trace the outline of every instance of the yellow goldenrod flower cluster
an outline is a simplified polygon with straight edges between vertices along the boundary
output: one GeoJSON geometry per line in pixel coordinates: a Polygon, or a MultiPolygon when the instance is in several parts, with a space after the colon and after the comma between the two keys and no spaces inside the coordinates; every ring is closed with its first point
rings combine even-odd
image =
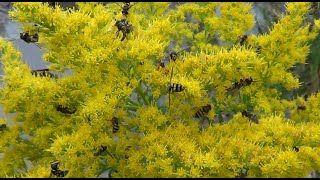
{"type": "Polygon", "coordinates": [[[309,32],[310,22],[304,22],[311,4],[306,2],[286,3],[287,10],[273,26],[268,34],[258,35],[246,34],[254,25],[254,16],[251,12],[251,4],[238,2],[182,3],[169,10],[169,2],[105,3],[77,3],[75,8],[64,9],[56,4],[54,8],[47,3],[33,2],[16,2],[9,14],[12,19],[22,24],[21,32],[40,35],[38,42],[44,52],[43,59],[50,64],[44,72],[32,69],[24,63],[20,52],[9,42],[0,37],[0,57],[4,72],[0,101],[6,113],[15,113],[12,119],[0,119],[0,177],[96,177],[108,172],[110,177],[307,177],[312,170],[320,170],[320,107],[320,95],[314,94],[307,98],[284,99],[280,89],[293,90],[300,86],[299,79],[288,70],[298,63],[304,63],[309,53],[310,42],[319,34],[320,20],[314,20],[314,28],[309,32]],[[212,41],[223,42],[218,44],[212,41]]]}

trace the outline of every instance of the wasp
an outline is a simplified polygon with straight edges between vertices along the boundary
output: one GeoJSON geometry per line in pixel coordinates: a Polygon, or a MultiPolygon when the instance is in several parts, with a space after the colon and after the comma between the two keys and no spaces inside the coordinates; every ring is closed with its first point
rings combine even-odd
{"type": "Polygon", "coordinates": [[[180,92],[186,89],[185,88],[183,85],[175,83],[173,83],[167,87],[167,90],[169,93],[180,92]]]}
{"type": "Polygon", "coordinates": [[[38,33],[32,34],[26,33],[28,32],[22,32],[24,33],[20,33],[20,39],[21,39],[27,43],[32,43],[34,44],[41,49],[41,48],[37,43],[39,39],[39,37],[38,33]]]}
{"type": "Polygon", "coordinates": [[[209,112],[212,108],[210,104],[203,106],[195,113],[194,117],[199,118],[203,117],[209,113],[209,112]]]}
{"type": "Polygon", "coordinates": [[[72,110],[74,111],[71,110],[67,107],[61,106],[63,105],[58,105],[56,109],[56,110],[61,112],[65,114],[72,114],[76,112],[78,110],[76,109],[72,110]]]}
{"type": "Polygon", "coordinates": [[[309,33],[312,32],[314,26],[314,22],[313,22],[309,25],[308,30],[309,33]]]}
{"type": "Polygon", "coordinates": [[[260,45],[258,45],[256,51],[257,54],[260,54],[262,49],[262,46],[260,45]]]}
{"type": "MultiPolygon", "coordinates": [[[[125,149],[125,151],[129,151],[129,150],[131,147],[132,146],[127,146],[125,149]]],[[[125,159],[128,159],[129,158],[126,154],[124,155],[125,159]]]]}
{"type": "MultiPolygon", "coordinates": [[[[27,43],[32,43],[39,47],[41,50],[41,47],[36,43],[39,41],[39,37],[38,33],[32,34],[31,34],[27,32],[24,32],[20,33],[20,39],[21,39],[27,43]]],[[[34,24],[34,26],[38,27],[38,31],[39,33],[40,26],[38,24],[34,24]]]]}
{"type": "Polygon", "coordinates": [[[126,38],[127,34],[128,34],[133,31],[133,26],[129,24],[127,20],[126,19],[122,19],[122,20],[119,21],[118,19],[115,24],[115,25],[118,29],[117,34],[118,37],[120,31],[122,32],[123,36],[121,40],[122,41],[126,38]]]}
{"type": "Polygon", "coordinates": [[[243,117],[247,117],[250,121],[255,123],[258,124],[259,124],[259,121],[256,115],[251,113],[252,112],[246,111],[248,110],[244,110],[241,112],[243,117]]]}
{"type": "Polygon", "coordinates": [[[183,85],[175,83],[173,83],[171,84],[167,87],[167,90],[169,94],[169,109],[170,107],[170,94],[176,92],[180,92],[186,89],[185,88],[183,85]]]}
{"type": "MultiPolygon", "coordinates": [[[[188,46],[187,48],[185,48],[177,52],[175,51],[171,51],[169,54],[169,62],[174,61],[176,61],[178,57],[178,54],[185,50],[189,48],[188,46]]],[[[157,65],[157,70],[159,70],[165,68],[165,64],[163,60],[157,65]]],[[[166,70],[164,72],[166,76],[169,72],[169,70],[166,70]]],[[[171,74],[173,74],[173,68],[172,66],[171,74]]]]}
{"type": "Polygon", "coordinates": [[[124,6],[122,6],[117,3],[116,4],[122,8],[122,14],[127,17],[127,16],[129,13],[130,8],[135,4],[131,5],[130,6],[130,2],[124,2],[124,6]]]}
{"type": "Polygon", "coordinates": [[[106,153],[111,156],[113,159],[113,157],[107,150],[107,146],[105,146],[101,145],[101,148],[98,152],[94,153],[94,156],[99,156],[103,154],[104,152],[108,152],[106,153]]]}
{"type": "Polygon", "coordinates": [[[57,75],[54,74],[50,72],[49,73],[49,69],[39,69],[37,70],[32,70],[31,73],[33,75],[36,77],[38,76],[41,77],[46,77],[55,78],[56,80],[57,76],[57,75]]]}
{"type": "Polygon", "coordinates": [[[55,161],[51,163],[51,174],[52,174],[58,177],[65,177],[68,173],[69,171],[68,170],[62,171],[58,168],[58,166],[60,163],[59,161],[55,161]]]}
{"type": "MultiPolygon", "coordinates": [[[[173,67],[172,67],[170,79],[170,83],[168,87],[167,86],[167,90],[169,94],[169,110],[170,108],[170,94],[176,92],[180,92],[184,90],[185,89],[183,85],[175,83],[171,83],[173,75],[173,67]]],[[[185,48],[177,52],[175,51],[171,51],[169,54],[169,62],[174,61],[176,61],[179,53],[191,47],[186,47],[188,48],[185,48]]],[[[161,65],[164,67],[164,64],[163,61],[161,65]]]]}
{"type": "Polygon", "coordinates": [[[237,82],[232,85],[232,87],[226,89],[229,91],[236,89],[240,89],[242,87],[249,86],[253,81],[252,77],[247,77],[249,78],[241,79],[240,78],[240,82],[237,82]]]}
{"type": "Polygon", "coordinates": [[[115,117],[113,117],[111,121],[113,126],[112,128],[113,134],[117,133],[119,129],[119,119],[115,117]]]}
{"type": "Polygon", "coordinates": [[[39,47],[41,50],[41,48],[37,42],[39,41],[39,37],[38,33],[32,34],[26,33],[28,32],[22,32],[24,33],[20,33],[20,40],[21,38],[24,42],[28,43],[32,43],[39,47]]]}
{"type": "Polygon", "coordinates": [[[5,124],[1,124],[0,127],[0,132],[4,131],[7,127],[7,125],[5,124]]]}
{"type": "Polygon", "coordinates": [[[247,35],[243,35],[243,36],[239,38],[240,47],[241,46],[243,46],[248,37],[247,35]]]}

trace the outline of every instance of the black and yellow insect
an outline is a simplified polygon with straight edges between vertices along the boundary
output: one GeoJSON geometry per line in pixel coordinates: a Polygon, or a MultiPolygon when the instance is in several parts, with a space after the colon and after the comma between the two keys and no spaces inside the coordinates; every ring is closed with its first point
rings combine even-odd
{"type": "Polygon", "coordinates": [[[293,146],[293,149],[297,152],[299,152],[299,148],[297,146],[293,146]]]}
{"type": "Polygon", "coordinates": [[[28,32],[22,32],[24,33],[20,33],[20,38],[27,43],[34,43],[38,42],[39,38],[39,37],[38,33],[32,34],[26,33],[28,32]]]}
{"type": "Polygon", "coordinates": [[[107,146],[105,146],[101,145],[101,148],[99,149],[100,150],[95,153],[94,152],[94,156],[96,156],[96,157],[101,155],[105,152],[113,158],[113,157],[107,150],[107,146]]]}
{"type": "Polygon", "coordinates": [[[57,79],[58,78],[57,75],[54,74],[49,71],[49,69],[40,69],[36,70],[32,70],[31,73],[33,76],[38,77],[38,76],[41,77],[48,77],[57,79]]]}
{"type": "Polygon", "coordinates": [[[119,119],[115,117],[113,117],[111,121],[113,126],[112,125],[112,130],[113,134],[117,133],[118,132],[120,127],[119,126],[119,119]]]}
{"type": "Polygon", "coordinates": [[[208,105],[203,106],[195,113],[194,117],[196,118],[200,118],[206,116],[212,108],[210,104],[206,104],[208,105]]]}
{"type": "Polygon", "coordinates": [[[247,117],[250,121],[255,123],[258,124],[259,124],[259,122],[258,117],[254,114],[246,110],[244,110],[241,112],[243,117],[247,117]]]}
{"type": "Polygon", "coordinates": [[[246,41],[248,37],[247,35],[243,35],[243,36],[239,38],[239,42],[240,46],[243,46],[246,41]]]}
{"type": "Polygon", "coordinates": [[[258,55],[261,54],[262,46],[260,45],[258,45],[256,51],[256,52],[258,55]]]}
{"type": "Polygon", "coordinates": [[[254,82],[252,78],[253,77],[247,77],[249,78],[242,79],[241,78],[239,82],[235,82],[232,86],[233,87],[227,88],[227,91],[231,91],[235,89],[240,89],[242,87],[248,86],[253,82],[254,82]]]}
{"type": "Polygon", "coordinates": [[[130,5],[132,3],[128,2],[122,2],[125,4],[123,6],[119,5],[121,4],[115,3],[122,8],[122,14],[127,17],[129,13],[130,8],[137,3],[130,5]]]}
{"type": "Polygon", "coordinates": [[[128,36],[126,35],[133,31],[133,26],[129,24],[127,20],[125,19],[121,19],[120,22],[118,19],[115,24],[115,25],[118,29],[117,34],[118,37],[120,31],[122,32],[123,36],[121,40],[122,41],[128,36]]]}
{"type": "Polygon", "coordinates": [[[58,105],[56,108],[56,110],[65,114],[73,114],[77,111],[76,107],[74,110],[71,110],[67,107],[61,106],[63,105],[58,105]]]}
{"type": "MultiPolygon", "coordinates": [[[[169,108],[170,110],[171,99],[170,95],[171,93],[180,92],[186,89],[185,88],[183,85],[182,85],[178,83],[171,83],[173,75],[173,67],[172,67],[170,79],[170,82],[168,86],[167,87],[167,91],[169,94],[169,108]]],[[[171,51],[169,54],[169,62],[173,61],[175,62],[177,60],[178,56],[178,54],[187,49],[191,47],[186,47],[188,48],[185,48],[177,52],[175,51],[171,51]]],[[[163,66],[164,68],[164,64],[163,62],[163,66]]]]}
{"type": "Polygon", "coordinates": [[[52,174],[53,175],[54,175],[58,177],[65,177],[68,173],[69,171],[68,170],[62,171],[61,171],[58,166],[60,163],[59,161],[55,161],[51,163],[51,171],[50,178],[52,174]]]}

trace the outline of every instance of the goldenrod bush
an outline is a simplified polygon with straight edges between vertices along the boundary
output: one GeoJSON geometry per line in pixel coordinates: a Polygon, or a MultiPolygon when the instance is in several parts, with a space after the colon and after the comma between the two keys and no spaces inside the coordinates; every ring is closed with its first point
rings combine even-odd
{"type": "Polygon", "coordinates": [[[0,37],[0,52],[4,73],[1,94],[1,102],[4,106],[5,113],[15,113],[11,123],[6,119],[1,119],[0,123],[8,126],[0,132],[0,151],[3,155],[0,161],[0,177],[58,177],[51,173],[51,163],[56,160],[60,161],[59,170],[67,170],[65,177],[97,177],[107,171],[113,177],[307,177],[311,170],[320,170],[320,96],[314,93],[308,98],[284,99],[279,89],[293,90],[302,85],[298,78],[289,70],[298,63],[304,63],[309,53],[310,42],[319,34],[320,20],[305,21],[312,5],[306,2],[286,3],[287,11],[271,28],[269,33],[260,35],[249,35],[243,45],[239,45],[239,38],[251,30],[255,24],[250,3],[231,2],[223,3],[183,3],[172,9],[169,2],[139,2],[132,6],[127,17],[121,13],[121,8],[115,3],[77,3],[77,8],[64,10],[57,5],[53,8],[46,3],[15,3],[9,17],[23,24],[22,32],[39,33],[39,43],[44,52],[43,59],[50,64],[48,68],[60,77],[56,78],[34,76],[30,73],[32,69],[23,62],[21,53],[11,43],[0,37]],[[175,50],[180,52],[185,44],[191,48],[180,53],[176,61],[171,61],[160,69],[158,65],[166,55],[171,42],[175,42],[175,50]],[[123,32],[117,33],[116,20],[126,19],[133,29],[122,42],[123,32]],[[167,88],[170,82],[181,84],[185,89],[181,92],[170,93],[170,107],[169,109],[167,88]],[[210,104],[211,110],[203,118],[194,118],[195,113],[203,106],[210,104]],[[245,110],[257,116],[259,123],[252,122],[241,114],[245,110]],[[229,88],[235,86],[250,76],[253,81],[248,85],[236,89],[229,88]],[[77,110],[69,114],[56,110],[59,105],[77,110]],[[119,130],[114,133],[113,116],[119,119],[119,130]],[[234,116],[228,121],[224,121],[223,112],[231,112],[234,116]],[[102,146],[108,148],[101,155],[97,155],[102,146]],[[213,39],[219,39],[220,43],[212,43],[213,39]],[[68,70],[72,70],[68,75],[61,75],[68,70]],[[28,160],[33,165],[27,168],[28,160]],[[314,24],[310,31],[310,24],[314,24]]]}

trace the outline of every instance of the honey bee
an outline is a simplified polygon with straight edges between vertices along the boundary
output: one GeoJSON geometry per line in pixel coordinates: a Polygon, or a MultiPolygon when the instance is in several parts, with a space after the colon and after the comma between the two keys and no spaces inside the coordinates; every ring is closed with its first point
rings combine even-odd
{"type": "Polygon", "coordinates": [[[31,73],[33,75],[36,77],[38,76],[41,77],[45,77],[56,78],[54,79],[58,78],[57,75],[53,74],[54,73],[49,72],[49,69],[39,69],[37,70],[32,70],[31,73]]]}
{"type": "Polygon", "coordinates": [[[128,34],[133,31],[133,26],[129,24],[127,20],[126,19],[122,19],[122,20],[119,21],[118,19],[115,24],[115,25],[118,29],[117,34],[118,37],[120,31],[122,32],[123,36],[121,40],[122,41],[126,38],[127,34],[128,34]]]}
{"type": "Polygon", "coordinates": [[[196,118],[200,118],[206,116],[212,108],[210,104],[206,104],[208,105],[203,106],[195,113],[194,117],[196,118]]]}
{"type": "Polygon", "coordinates": [[[253,77],[249,77],[247,78],[243,79],[245,80],[241,79],[240,78],[240,82],[237,82],[232,85],[232,87],[228,88],[227,87],[227,91],[231,91],[235,89],[240,89],[242,87],[248,86],[253,82],[254,82],[252,78],[253,77]]]}
{"type": "Polygon", "coordinates": [[[61,106],[63,105],[58,105],[56,109],[56,110],[61,112],[65,114],[72,114],[76,112],[78,110],[76,109],[72,110],[74,111],[71,110],[67,107],[61,106]]]}
{"type": "Polygon", "coordinates": [[[1,124],[0,127],[0,132],[4,131],[7,127],[7,125],[5,124],[1,124]]]}
{"type": "Polygon", "coordinates": [[[128,12],[133,5],[136,5],[134,4],[130,5],[130,2],[123,2],[124,4],[124,6],[122,6],[117,3],[116,4],[122,8],[122,14],[127,17],[127,15],[130,13],[128,12]]]}
{"type": "Polygon", "coordinates": [[[241,112],[243,117],[247,117],[250,121],[255,123],[258,124],[259,124],[259,121],[256,115],[251,113],[252,112],[246,111],[248,110],[244,110],[241,112]]]}
{"type": "Polygon", "coordinates": [[[59,161],[55,161],[51,163],[51,172],[50,176],[51,178],[51,174],[52,174],[58,177],[65,177],[68,173],[69,171],[68,170],[62,171],[58,168],[58,166],[60,163],[59,161]]]}
{"type": "Polygon", "coordinates": [[[243,36],[239,38],[240,47],[241,46],[243,46],[248,37],[247,35],[243,35],[243,36]]]}

